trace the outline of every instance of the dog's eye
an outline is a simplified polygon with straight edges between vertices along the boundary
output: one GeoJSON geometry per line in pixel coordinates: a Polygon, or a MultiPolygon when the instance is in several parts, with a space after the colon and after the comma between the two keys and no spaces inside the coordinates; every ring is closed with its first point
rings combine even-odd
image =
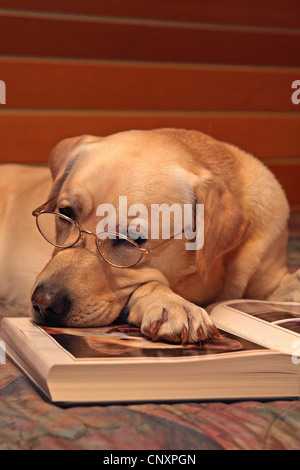
{"type": "Polygon", "coordinates": [[[132,243],[131,243],[127,240],[120,237],[116,237],[116,238],[112,240],[112,245],[115,247],[129,247],[129,248],[133,247],[132,243]]]}
{"type": "Polygon", "coordinates": [[[73,209],[70,207],[62,207],[58,209],[59,213],[72,219],[76,218],[75,217],[75,215],[73,209]]]}
{"type": "MultiPolygon", "coordinates": [[[[120,237],[118,237],[113,240],[113,246],[118,247],[116,246],[120,247],[122,246],[132,248],[134,245],[127,240],[120,237]]],[[[146,242],[147,240],[144,238],[138,238],[134,240],[138,245],[140,245],[146,242]]]]}
{"type": "Polygon", "coordinates": [[[135,233],[136,234],[131,234],[129,230],[128,235],[132,240],[133,240],[139,245],[141,245],[147,242],[147,239],[146,238],[142,236],[136,237],[137,234],[135,233]]]}
{"type": "Polygon", "coordinates": [[[140,238],[135,239],[135,242],[139,245],[141,245],[147,242],[147,239],[139,237],[140,238]]]}

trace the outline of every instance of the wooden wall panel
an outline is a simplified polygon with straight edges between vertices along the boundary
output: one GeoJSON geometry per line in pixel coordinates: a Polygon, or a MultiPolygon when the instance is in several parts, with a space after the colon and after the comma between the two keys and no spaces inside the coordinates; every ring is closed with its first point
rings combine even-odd
{"type": "Polygon", "coordinates": [[[0,0],[0,8],[17,9],[30,11],[55,12],[128,18],[194,22],[218,24],[244,25],[287,28],[300,28],[300,13],[298,0],[252,0],[248,1],[232,0],[210,0],[189,0],[185,2],[181,0],[91,0],[84,1],[80,0],[53,0],[49,1],[33,0],[0,0]]]}
{"type": "Polygon", "coordinates": [[[0,80],[6,81],[6,105],[0,105],[0,162],[45,163],[51,149],[61,138],[88,133],[104,135],[132,128],[181,127],[198,129],[222,140],[232,142],[259,157],[273,170],[285,189],[291,204],[300,204],[300,105],[291,103],[292,82],[300,79],[300,12],[298,0],[250,0],[242,2],[238,0],[223,0],[221,9],[219,0],[162,1],[130,0],[53,0],[47,3],[36,0],[0,0],[0,80]]]}
{"type": "Polygon", "coordinates": [[[250,113],[215,113],[119,112],[66,112],[46,111],[17,112],[12,111],[0,114],[1,161],[34,162],[45,162],[53,146],[61,139],[78,135],[87,134],[103,136],[130,129],[149,129],[163,127],[183,128],[200,130],[218,139],[232,143],[261,158],[299,158],[300,138],[300,116],[293,115],[282,116],[281,113],[264,115],[258,114],[254,116],[250,113]]]}
{"type": "Polygon", "coordinates": [[[1,79],[6,82],[8,91],[7,102],[8,108],[53,109],[130,110],[177,111],[278,111],[300,112],[291,100],[291,84],[296,77],[300,77],[300,68],[281,68],[226,66],[139,63],[91,61],[70,61],[39,59],[0,58],[1,79]]]}
{"type": "Polygon", "coordinates": [[[113,19],[101,18],[96,20],[81,18],[77,19],[67,18],[63,15],[58,18],[36,14],[26,15],[22,13],[16,15],[0,12],[0,54],[49,57],[147,61],[200,63],[282,66],[300,66],[299,44],[300,40],[300,30],[267,30],[248,28],[236,28],[230,25],[219,27],[215,25],[197,24],[192,26],[188,24],[165,25],[139,22],[127,20],[120,22],[113,19]]]}

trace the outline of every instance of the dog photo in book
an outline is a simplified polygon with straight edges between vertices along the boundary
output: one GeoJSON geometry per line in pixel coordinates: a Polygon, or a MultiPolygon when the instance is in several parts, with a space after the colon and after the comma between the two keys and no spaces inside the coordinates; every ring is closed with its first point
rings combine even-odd
{"type": "Polygon", "coordinates": [[[276,301],[300,301],[300,271],[289,274],[286,265],[287,224],[289,209],[284,192],[274,176],[259,160],[234,146],[214,139],[197,131],[173,129],[159,129],[148,131],[126,131],[106,137],[84,136],[66,139],[56,145],[50,156],[50,168],[9,165],[3,165],[1,172],[1,273],[0,296],[28,306],[30,315],[39,324],[55,327],[91,327],[109,325],[123,312],[129,323],[140,327],[143,334],[155,340],[165,340],[176,343],[191,343],[217,336],[218,332],[204,307],[211,303],[228,299],[249,298],[276,301]],[[169,225],[165,234],[161,225],[154,224],[155,210],[164,208],[169,215],[169,225]]]}

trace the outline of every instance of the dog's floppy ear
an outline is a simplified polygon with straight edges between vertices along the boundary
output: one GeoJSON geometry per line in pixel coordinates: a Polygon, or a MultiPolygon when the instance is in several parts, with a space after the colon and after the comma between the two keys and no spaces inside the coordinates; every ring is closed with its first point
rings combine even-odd
{"type": "Polygon", "coordinates": [[[198,204],[204,204],[204,241],[203,246],[196,254],[196,259],[198,271],[202,277],[206,278],[212,265],[216,258],[238,246],[245,236],[248,230],[250,223],[249,216],[239,202],[226,185],[219,178],[212,176],[208,181],[202,182],[194,189],[195,199],[198,204]]]}
{"type": "Polygon", "coordinates": [[[55,146],[50,155],[49,162],[50,169],[53,181],[53,183],[49,197],[49,199],[56,194],[58,194],[62,186],[62,185],[71,169],[78,157],[78,153],[74,151],[78,143],[83,139],[80,137],[76,137],[72,138],[68,138],[61,141],[55,146]]]}
{"type": "Polygon", "coordinates": [[[101,140],[101,138],[87,135],[79,136],[80,137],[67,138],[61,141],[55,146],[50,155],[49,162],[50,169],[53,181],[53,183],[49,197],[49,199],[55,195],[58,194],[64,182],[71,170],[76,161],[82,156],[78,148],[80,144],[85,143],[92,143],[101,140]]]}

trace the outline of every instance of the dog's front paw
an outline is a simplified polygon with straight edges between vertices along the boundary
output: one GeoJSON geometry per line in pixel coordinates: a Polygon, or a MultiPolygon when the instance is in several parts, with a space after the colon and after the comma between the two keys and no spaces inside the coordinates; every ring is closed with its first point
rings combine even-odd
{"type": "Polygon", "coordinates": [[[165,340],[174,343],[194,343],[200,340],[211,339],[213,336],[218,334],[216,327],[213,324],[205,310],[181,298],[165,299],[154,302],[143,309],[144,313],[142,318],[141,327],[141,332],[155,341],[160,340],[165,340]]]}
{"type": "Polygon", "coordinates": [[[128,317],[128,321],[140,327],[143,334],[155,341],[164,340],[174,343],[193,343],[219,336],[219,332],[211,320],[207,312],[203,309],[177,295],[168,288],[158,283],[149,283],[140,287],[132,297],[129,303],[130,312],[128,317]]]}

